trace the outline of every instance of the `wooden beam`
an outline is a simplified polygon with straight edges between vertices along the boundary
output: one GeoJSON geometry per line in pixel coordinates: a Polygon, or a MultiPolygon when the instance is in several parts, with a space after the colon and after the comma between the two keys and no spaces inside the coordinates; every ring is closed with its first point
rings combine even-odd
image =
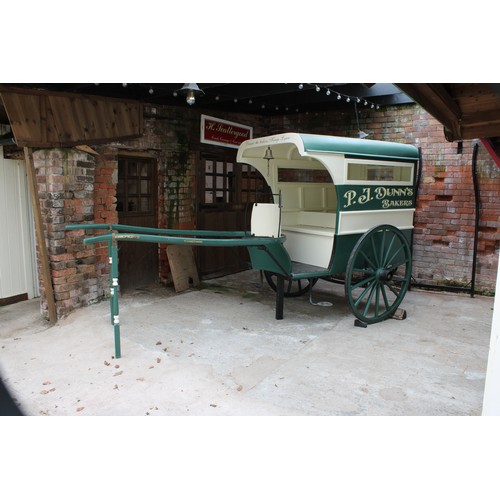
{"type": "Polygon", "coordinates": [[[99,156],[99,153],[92,148],[88,146],[84,145],[79,145],[75,146],[75,149],[88,153],[95,156],[99,156]]]}
{"type": "Polygon", "coordinates": [[[500,168],[500,158],[491,141],[487,138],[481,138],[481,141],[495,162],[498,167],[500,168]]]}
{"type": "Polygon", "coordinates": [[[24,151],[27,175],[34,215],[36,237],[38,245],[41,265],[42,277],[48,306],[49,320],[52,324],[57,322],[57,314],[54,297],[53,288],[47,249],[43,228],[43,224],[38,193],[33,157],[32,148],[24,147],[24,151]]]}
{"type": "Polygon", "coordinates": [[[416,84],[396,83],[395,85],[407,94],[426,110],[430,114],[445,126],[445,133],[447,140],[456,140],[462,138],[461,123],[461,113],[459,108],[448,93],[442,84],[416,84]]]}

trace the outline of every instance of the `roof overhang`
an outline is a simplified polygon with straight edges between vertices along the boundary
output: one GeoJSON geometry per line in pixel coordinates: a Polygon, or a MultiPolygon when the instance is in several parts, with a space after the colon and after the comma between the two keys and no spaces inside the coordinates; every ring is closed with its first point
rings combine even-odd
{"type": "Polygon", "coordinates": [[[467,140],[485,137],[500,137],[500,84],[492,83],[479,83],[475,84],[459,83],[396,83],[397,87],[412,98],[428,112],[444,125],[445,136],[448,141],[467,140]]]}

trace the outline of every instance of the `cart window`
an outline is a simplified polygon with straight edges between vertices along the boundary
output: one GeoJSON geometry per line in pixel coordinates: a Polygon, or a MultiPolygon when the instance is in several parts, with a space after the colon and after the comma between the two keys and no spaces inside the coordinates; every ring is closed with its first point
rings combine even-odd
{"type": "Polygon", "coordinates": [[[398,182],[411,183],[413,178],[413,165],[382,165],[355,163],[348,163],[347,174],[347,181],[362,181],[387,182],[398,182]]]}
{"type": "Polygon", "coordinates": [[[311,169],[289,168],[278,168],[278,182],[288,182],[311,183],[331,183],[332,181],[331,177],[326,169],[311,169]]]}

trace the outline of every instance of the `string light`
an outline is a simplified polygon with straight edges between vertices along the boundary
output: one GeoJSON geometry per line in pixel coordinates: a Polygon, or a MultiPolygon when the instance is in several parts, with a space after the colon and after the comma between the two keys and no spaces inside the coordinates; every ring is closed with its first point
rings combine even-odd
{"type": "MultiPolygon", "coordinates": [[[[310,83],[301,83],[297,85],[299,90],[303,90],[307,88],[313,89],[317,92],[325,91],[326,96],[330,96],[338,101],[344,101],[347,103],[353,102],[359,104],[362,102],[364,106],[378,110],[380,109],[380,105],[358,96],[347,95],[325,85],[310,83]]],[[[248,104],[252,105],[257,104],[262,109],[271,109],[289,111],[288,107],[280,107],[271,102],[263,103],[254,103],[253,99],[248,99],[248,104]]],[[[156,94],[153,86],[147,86],[143,84],[135,84],[138,85],[143,85],[150,95],[156,94]]],[[[217,102],[221,102],[222,100],[220,95],[216,95],[212,98],[217,102]]],[[[233,103],[238,103],[239,100],[236,96],[232,98],[233,103]]],[[[175,91],[171,94],[175,97],[179,95],[177,91],[175,91]]],[[[292,108],[291,111],[299,112],[299,108],[292,108]]],[[[126,82],[121,85],[125,88],[129,86],[126,82]]],[[[228,98],[231,99],[231,96],[223,96],[224,100],[228,98]]]]}
{"type": "MultiPolygon", "coordinates": [[[[338,92],[329,88],[330,87],[324,87],[326,90],[326,95],[329,96],[333,93],[339,101],[343,99],[348,103],[352,100],[359,104],[362,100],[362,98],[356,96],[352,96],[338,92]]],[[[376,104],[365,99],[363,99],[363,104],[366,106],[370,105],[370,108],[378,110],[380,109],[380,105],[376,104]]],[[[321,89],[320,85],[316,84],[307,83],[307,85],[319,92],[321,89]]],[[[299,89],[303,89],[305,84],[299,84],[299,89]]]]}

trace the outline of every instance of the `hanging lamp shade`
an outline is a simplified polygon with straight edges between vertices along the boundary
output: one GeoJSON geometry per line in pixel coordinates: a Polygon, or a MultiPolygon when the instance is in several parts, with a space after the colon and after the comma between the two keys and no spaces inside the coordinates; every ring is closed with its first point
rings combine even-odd
{"type": "Polygon", "coordinates": [[[176,91],[182,95],[186,95],[186,101],[189,105],[193,105],[195,103],[196,97],[200,95],[204,95],[204,92],[200,89],[196,83],[185,83],[182,88],[176,91]]]}

